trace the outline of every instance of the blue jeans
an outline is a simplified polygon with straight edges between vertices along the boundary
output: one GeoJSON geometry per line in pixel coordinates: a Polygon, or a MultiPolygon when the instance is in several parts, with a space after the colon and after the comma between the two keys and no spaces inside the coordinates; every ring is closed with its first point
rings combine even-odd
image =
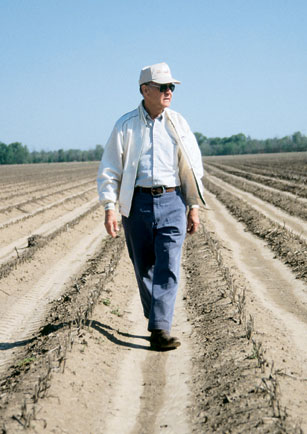
{"type": "Polygon", "coordinates": [[[148,330],[161,329],[169,332],[171,328],[176,296],[179,283],[180,264],[182,247],[186,233],[186,206],[179,190],[167,192],[160,196],[153,196],[147,193],[138,191],[135,192],[129,217],[122,217],[123,224],[129,255],[133,263],[145,317],[149,319],[148,330]]]}

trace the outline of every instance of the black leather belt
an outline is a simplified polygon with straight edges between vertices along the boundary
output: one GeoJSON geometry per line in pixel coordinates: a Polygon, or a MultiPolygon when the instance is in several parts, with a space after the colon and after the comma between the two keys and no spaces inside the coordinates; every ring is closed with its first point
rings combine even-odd
{"type": "Polygon", "coordinates": [[[172,192],[176,190],[176,187],[157,186],[149,188],[143,187],[139,187],[139,186],[135,188],[135,191],[139,191],[139,192],[151,194],[153,196],[160,196],[167,192],[172,192]]]}

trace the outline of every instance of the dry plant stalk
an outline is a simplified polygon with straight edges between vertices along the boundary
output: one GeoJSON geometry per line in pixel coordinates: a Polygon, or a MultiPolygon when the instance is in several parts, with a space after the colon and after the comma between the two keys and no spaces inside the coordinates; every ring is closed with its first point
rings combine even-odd
{"type": "Polygon", "coordinates": [[[249,341],[250,341],[254,330],[254,319],[252,315],[249,315],[249,319],[246,322],[246,336],[249,341]]]}

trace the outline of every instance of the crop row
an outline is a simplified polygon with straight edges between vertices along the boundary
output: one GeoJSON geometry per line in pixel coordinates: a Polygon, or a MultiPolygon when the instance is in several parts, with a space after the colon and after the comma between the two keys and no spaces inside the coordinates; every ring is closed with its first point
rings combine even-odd
{"type": "MultiPolygon", "coordinates": [[[[40,181],[42,182],[13,184],[6,188],[2,187],[0,197],[0,201],[10,200],[16,197],[32,194],[42,191],[46,191],[50,186],[50,182],[40,181]]],[[[59,180],[52,182],[52,187],[56,188],[62,185],[67,185],[67,180],[59,180]]]]}
{"type": "Polygon", "coordinates": [[[75,180],[86,177],[91,177],[95,178],[97,174],[98,162],[93,162],[89,163],[83,162],[85,163],[63,163],[39,164],[12,166],[0,166],[0,182],[3,187],[12,186],[21,183],[29,183],[52,182],[60,179],[75,180]]]}
{"type": "Polygon", "coordinates": [[[20,217],[15,217],[7,221],[0,225],[0,229],[2,229],[14,224],[17,223],[24,221],[33,217],[39,214],[41,214],[51,209],[59,206],[67,202],[74,200],[78,198],[86,197],[86,194],[91,192],[91,191],[95,190],[95,187],[91,187],[86,190],[82,192],[67,196],[67,197],[61,199],[42,207],[38,208],[34,211],[25,215],[19,216],[20,217]]]}
{"type": "Polygon", "coordinates": [[[222,171],[241,178],[245,179],[268,186],[268,187],[287,192],[289,192],[300,197],[307,198],[307,187],[301,183],[286,182],[279,179],[273,178],[270,176],[258,175],[250,171],[246,171],[226,165],[213,162],[205,163],[205,167],[214,167],[222,171]]]}
{"type": "Polygon", "coordinates": [[[58,300],[53,302],[45,323],[37,335],[25,344],[21,354],[21,361],[8,369],[4,378],[0,378],[0,419],[2,423],[3,432],[15,432],[17,423],[25,429],[30,428],[34,420],[42,430],[46,427],[45,421],[38,416],[38,402],[47,395],[53,376],[58,373],[63,375],[68,354],[76,341],[80,340],[85,331],[92,323],[91,319],[92,312],[114,271],[123,251],[123,237],[118,237],[114,240],[108,239],[104,240],[97,254],[88,261],[86,269],[74,280],[63,295],[58,300]]]}
{"type": "Polygon", "coordinates": [[[248,172],[257,173],[276,178],[297,182],[306,182],[307,178],[307,152],[302,152],[298,153],[263,154],[249,155],[224,156],[214,157],[206,157],[205,161],[210,163],[211,162],[220,163],[244,170],[248,172]]]}
{"type": "Polygon", "coordinates": [[[289,214],[300,218],[307,221],[307,201],[299,199],[295,197],[291,197],[290,195],[284,194],[275,190],[274,191],[264,188],[253,183],[243,181],[242,178],[232,175],[226,173],[209,165],[204,165],[207,172],[232,185],[246,192],[251,193],[255,196],[285,211],[289,214]]]}
{"type": "Polygon", "coordinates": [[[74,187],[83,184],[87,182],[93,182],[93,177],[81,177],[74,180],[60,179],[62,180],[56,180],[52,183],[43,181],[30,184],[31,185],[27,184],[24,186],[17,185],[9,191],[2,191],[2,195],[0,195],[1,204],[5,201],[10,201],[15,198],[22,197],[22,198],[42,192],[50,192],[58,190],[60,191],[62,187],[67,189],[69,186],[74,187]]]}
{"type": "Polygon", "coordinates": [[[293,166],[293,170],[289,169],[289,167],[281,167],[277,165],[268,166],[250,163],[250,164],[242,164],[236,165],[234,164],[231,166],[239,168],[246,171],[265,176],[290,182],[305,183],[307,179],[305,169],[301,169],[296,166],[293,166]]]}
{"type": "Polygon", "coordinates": [[[23,249],[23,252],[17,249],[16,250],[17,255],[15,258],[11,259],[0,266],[0,279],[7,276],[8,274],[20,264],[24,262],[32,259],[38,250],[45,246],[58,235],[65,231],[74,226],[78,223],[89,214],[94,212],[100,205],[96,202],[91,206],[71,220],[70,219],[69,223],[66,222],[60,226],[56,227],[53,231],[46,236],[39,236],[35,234],[28,238],[28,245],[26,249],[23,249]]]}
{"type": "Polygon", "coordinates": [[[67,183],[65,188],[63,188],[63,184],[61,184],[61,188],[57,188],[53,191],[49,188],[48,190],[44,189],[40,189],[36,192],[40,191],[48,191],[49,192],[47,193],[42,195],[32,196],[28,199],[24,199],[24,194],[23,196],[23,200],[20,202],[16,202],[7,206],[0,208],[0,213],[7,212],[15,208],[19,208],[25,205],[28,205],[32,203],[32,202],[36,202],[44,200],[58,194],[63,194],[67,192],[72,192],[72,191],[77,189],[78,190],[82,187],[83,187],[89,184],[93,184],[93,180],[86,180],[88,181],[80,182],[77,184],[67,186],[67,183]]]}
{"type": "Polygon", "coordinates": [[[271,220],[260,213],[243,200],[218,186],[206,178],[204,182],[205,187],[219,199],[227,208],[236,219],[245,224],[249,231],[256,235],[260,238],[265,240],[268,245],[283,262],[290,266],[295,275],[299,278],[307,281],[307,243],[300,237],[292,233],[282,226],[271,220]]]}
{"type": "Polygon", "coordinates": [[[184,268],[187,275],[186,284],[186,307],[192,314],[191,322],[194,327],[193,334],[197,336],[197,348],[193,356],[194,366],[194,384],[196,388],[195,406],[192,410],[192,417],[196,427],[201,419],[202,432],[256,432],[266,418],[271,424],[265,432],[281,432],[294,433],[285,411],[281,406],[277,392],[277,374],[274,370],[274,363],[267,360],[261,342],[255,339],[254,319],[246,310],[245,287],[237,282],[230,267],[225,266],[219,243],[212,234],[202,227],[197,237],[189,237],[185,246],[184,268]]]}

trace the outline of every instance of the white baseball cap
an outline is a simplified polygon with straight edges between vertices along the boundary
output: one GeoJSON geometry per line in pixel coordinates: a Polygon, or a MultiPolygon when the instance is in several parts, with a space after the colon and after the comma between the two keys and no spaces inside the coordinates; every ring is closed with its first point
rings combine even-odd
{"type": "Polygon", "coordinates": [[[171,72],[169,67],[165,62],[160,63],[144,67],[141,71],[139,81],[139,85],[150,82],[154,82],[160,84],[164,84],[171,83],[180,84],[180,82],[172,77],[171,72]]]}

